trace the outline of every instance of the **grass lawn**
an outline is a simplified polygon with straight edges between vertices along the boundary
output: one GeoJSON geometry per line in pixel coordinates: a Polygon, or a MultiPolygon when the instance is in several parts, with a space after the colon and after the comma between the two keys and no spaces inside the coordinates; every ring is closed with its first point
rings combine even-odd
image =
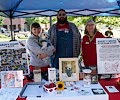
{"type": "Polygon", "coordinates": [[[11,40],[11,38],[7,39],[9,38],[0,38],[0,42],[9,41],[11,40]]]}
{"type": "MultiPolygon", "coordinates": [[[[11,37],[10,37],[3,35],[0,34],[0,42],[9,41],[11,40],[11,37]]],[[[16,37],[14,38],[17,40],[27,40],[29,38],[27,37],[21,36],[20,38],[16,37]]]]}
{"type": "MultiPolygon", "coordinates": [[[[0,38],[0,42],[9,41],[12,39],[10,38],[0,38]]],[[[27,42],[27,39],[21,39],[23,38],[19,39],[15,39],[18,40],[26,40],[27,42]]]]}

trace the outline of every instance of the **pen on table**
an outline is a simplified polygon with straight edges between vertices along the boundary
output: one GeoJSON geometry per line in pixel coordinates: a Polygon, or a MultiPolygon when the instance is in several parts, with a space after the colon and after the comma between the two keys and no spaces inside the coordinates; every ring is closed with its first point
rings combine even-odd
{"type": "Polygon", "coordinates": [[[40,96],[35,96],[38,97],[42,97],[40,96]]]}

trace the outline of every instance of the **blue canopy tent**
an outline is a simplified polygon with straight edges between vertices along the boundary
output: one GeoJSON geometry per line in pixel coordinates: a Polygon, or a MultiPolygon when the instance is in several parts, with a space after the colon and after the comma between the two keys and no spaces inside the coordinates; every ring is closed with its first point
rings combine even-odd
{"type": "MultiPolygon", "coordinates": [[[[62,8],[63,9],[65,9],[67,13],[67,16],[120,16],[120,13],[119,0],[0,0],[0,16],[6,17],[10,18],[11,22],[11,27],[12,25],[12,18],[19,18],[32,17],[49,16],[55,16],[57,15],[57,11],[62,8]]],[[[13,41],[13,37],[12,32],[11,30],[11,35],[13,41]]],[[[12,31],[12,28],[11,29],[12,31]]]]}

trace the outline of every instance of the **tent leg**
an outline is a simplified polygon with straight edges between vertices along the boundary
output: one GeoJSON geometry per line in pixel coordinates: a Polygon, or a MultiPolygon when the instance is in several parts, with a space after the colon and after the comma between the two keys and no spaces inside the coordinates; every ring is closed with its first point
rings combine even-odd
{"type": "Polygon", "coordinates": [[[52,25],[52,17],[50,15],[50,28],[52,25]]]}
{"type": "Polygon", "coordinates": [[[12,18],[10,18],[11,28],[10,26],[11,30],[11,40],[14,40],[13,36],[12,27],[12,18]]]}

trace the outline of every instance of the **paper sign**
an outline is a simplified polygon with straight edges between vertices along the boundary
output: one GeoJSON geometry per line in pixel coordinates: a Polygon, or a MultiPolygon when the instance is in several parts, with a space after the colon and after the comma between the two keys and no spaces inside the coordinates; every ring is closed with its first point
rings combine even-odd
{"type": "Polygon", "coordinates": [[[49,83],[56,83],[56,69],[54,68],[48,68],[48,75],[49,83]]]}
{"type": "Polygon", "coordinates": [[[105,86],[108,91],[111,92],[120,92],[113,86],[105,86]]]}
{"type": "Polygon", "coordinates": [[[1,84],[2,88],[5,87],[23,87],[23,71],[1,71],[1,84]]]}
{"type": "Polygon", "coordinates": [[[96,40],[97,48],[96,46],[97,50],[97,62],[98,74],[115,74],[120,73],[120,41],[119,41],[120,39],[114,38],[97,38],[96,40]]]}

